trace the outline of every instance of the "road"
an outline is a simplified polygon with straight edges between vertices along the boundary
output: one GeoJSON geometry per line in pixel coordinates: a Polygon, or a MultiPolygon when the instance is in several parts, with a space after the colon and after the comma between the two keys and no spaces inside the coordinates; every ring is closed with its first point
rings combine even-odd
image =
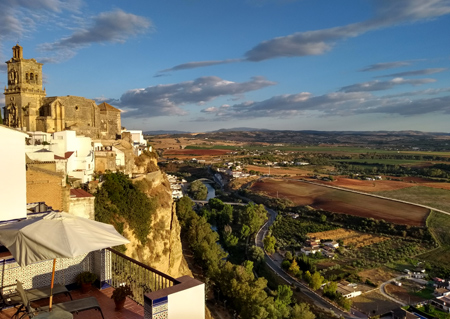
{"type": "Polygon", "coordinates": [[[404,303],[392,297],[386,293],[385,288],[386,284],[388,284],[392,282],[394,280],[400,280],[400,279],[405,276],[399,276],[396,278],[394,278],[385,282],[383,282],[380,286],[380,291],[382,295],[391,300],[397,303],[401,304],[402,307],[407,305],[404,303]]]}
{"type": "MultiPolygon", "coordinates": [[[[265,261],[267,264],[275,273],[289,284],[294,285],[299,288],[301,292],[308,296],[313,301],[315,305],[324,309],[332,312],[337,316],[342,316],[348,319],[363,318],[367,318],[367,316],[359,312],[352,310],[355,315],[345,312],[341,310],[331,303],[314,292],[308,287],[302,283],[298,281],[284,272],[278,263],[273,260],[265,253],[265,261]]],[[[269,228],[275,220],[277,215],[277,212],[273,210],[265,207],[269,214],[269,219],[258,232],[255,241],[255,245],[263,249],[264,250],[263,240],[265,237],[269,228]]]]}

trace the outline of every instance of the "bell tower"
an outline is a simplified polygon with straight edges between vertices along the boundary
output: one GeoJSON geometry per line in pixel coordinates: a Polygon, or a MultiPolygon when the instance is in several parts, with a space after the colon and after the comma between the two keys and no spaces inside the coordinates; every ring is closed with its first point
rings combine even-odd
{"type": "Polygon", "coordinates": [[[42,88],[42,63],[38,63],[35,59],[23,59],[23,48],[17,44],[12,48],[13,56],[7,63],[8,84],[4,92],[5,97],[4,118],[4,124],[8,126],[30,131],[36,131],[36,119],[39,115],[39,108],[41,104],[41,100],[46,96],[46,92],[42,88]]]}

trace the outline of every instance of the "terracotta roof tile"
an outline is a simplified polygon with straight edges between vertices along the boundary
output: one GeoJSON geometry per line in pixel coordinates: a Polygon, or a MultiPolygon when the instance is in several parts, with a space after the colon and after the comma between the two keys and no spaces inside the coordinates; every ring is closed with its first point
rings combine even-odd
{"type": "Polygon", "coordinates": [[[82,198],[83,197],[92,197],[94,196],[87,192],[82,189],[70,189],[70,197],[82,198]]]}

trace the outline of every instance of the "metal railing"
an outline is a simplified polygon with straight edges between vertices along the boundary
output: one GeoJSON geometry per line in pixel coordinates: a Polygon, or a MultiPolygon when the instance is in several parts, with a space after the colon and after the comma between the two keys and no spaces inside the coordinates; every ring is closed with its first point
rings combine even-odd
{"type": "Polygon", "coordinates": [[[110,286],[117,288],[125,284],[129,285],[133,293],[132,299],[141,305],[144,305],[144,294],[173,286],[180,283],[179,281],[163,273],[112,249],[107,249],[106,254],[110,256],[111,268],[110,286]]]}

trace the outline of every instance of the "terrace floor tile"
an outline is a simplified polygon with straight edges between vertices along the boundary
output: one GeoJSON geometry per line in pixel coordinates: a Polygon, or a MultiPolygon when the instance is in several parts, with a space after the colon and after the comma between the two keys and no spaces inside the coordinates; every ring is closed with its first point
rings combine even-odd
{"type": "MultiPolygon", "coordinates": [[[[70,291],[74,300],[92,296],[96,297],[102,310],[105,319],[142,319],[144,316],[144,308],[132,300],[127,298],[124,309],[120,311],[115,311],[115,303],[110,297],[114,289],[110,287],[102,290],[94,289],[94,288],[89,292],[84,294],[77,290],[70,291]]],[[[74,315],[74,319],[102,319],[100,312],[96,310],[87,310],[74,315]]],[[[15,308],[11,308],[0,311],[0,319],[10,319],[15,312],[15,308]]],[[[63,295],[59,295],[54,297],[53,301],[55,304],[61,302],[68,301],[71,299],[63,295]]],[[[33,306],[41,306],[48,305],[48,299],[40,301],[37,303],[32,303],[33,306]]]]}

